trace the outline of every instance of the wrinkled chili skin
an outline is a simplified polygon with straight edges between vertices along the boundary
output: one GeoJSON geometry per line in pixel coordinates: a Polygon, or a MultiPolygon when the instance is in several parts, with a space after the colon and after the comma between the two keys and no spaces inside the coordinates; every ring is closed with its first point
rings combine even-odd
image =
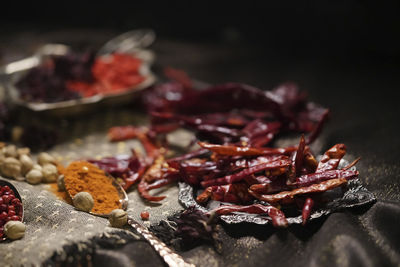
{"type": "Polygon", "coordinates": [[[149,184],[143,179],[141,179],[138,185],[138,191],[141,197],[146,200],[150,202],[158,202],[164,199],[167,196],[153,196],[149,194],[148,189],[149,184]]]}
{"type": "Polygon", "coordinates": [[[343,144],[337,144],[325,152],[318,165],[316,172],[317,173],[325,171],[330,170],[336,169],[339,164],[340,161],[346,153],[346,146],[343,144]]]}
{"type": "Polygon", "coordinates": [[[115,178],[120,178],[123,180],[121,184],[125,191],[127,190],[133,185],[139,181],[144,172],[147,167],[137,156],[135,152],[132,149],[132,155],[120,155],[113,157],[109,157],[103,158],[99,160],[92,159],[88,159],[87,161],[96,165],[101,169],[108,173],[115,178]]]}
{"type": "Polygon", "coordinates": [[[261,194],[269,194],[290,189],[287,185],[285,180],[283,179],[278,179],[264,183],[254,184],[249,187],[250,190],[256,193],[261,194]]]}
{"type": "Polygon", "coordinates": [[[314,205],[314,200],[312,198],[308,197],[305,202],[302,211],[302,224],[305,225],[309,219],[311,214],[312,209],[314,205]]]}
{"type": "Polygon", "coordinates": [[[307,173],[313,173],[316,171],[318,164],[318,163],[314,156],[310,151],[311,150],[306,148],[304,154],[304,166],[307,171],[307,173]]]}
{"type": "Polygon", "coordinates": [[[335,179],[328,180],[320,183],[295,189],[291,191],[286,191],[280,192],[276,194],[268,195],[265,194],[261,195],[249,190],[249,193],[253,195],[256,198],[260,200],[265,201],[271,204],[278,204],[276,203],[288,204],[293,203],[295,196],[313,193],[319,193],[327,191],[338,187],[343,185],[347,183],[347,179],[343,178],[337,178],[335,179]]]}
{"type": "Polygon", "coordinates": [[[219,186],[211,186],[206,188],[196,199],[199,203],[203,203],[207,202],[210,198],[217,201],[233,203],[240,204],[245,204],[250,202],[253,198],[248,192],[247,188],[249,187],[245,184],[241,183],[232,184],[219,186]]]}
{"type": "Polygon", "coordinates": [[[110,141],[114,142],[118,141],[122,141],[134,138],[137,136],[137,132],[134,126],[119,126],[117,127],[113,127],[109,129],[108,133],[108,137],[110,141]]]}
{"type": "Polygon", "coordinates": [[[296,176],[298,176],[300,173],[303,166],[304,157],[305,143],[304,135],[302,135],[299,143],[298,148],[296,152],[294,163],[296,176]]]}
{"type": "Polygon", "coordinates": [[[210,152],[206,149],[199,149],[182,155],[180,156],[168,159],[167,161],[169,164],[173,162],[178,162],[186,160],[193,158],[202,156],[210,152]]]}
{"type": "Polygon", "coordinates": [[[125,126],[118,126],[110,128],[108,132],[108,136],[109,140],[113,142],[136,138],[140,140],[146,152],[147,157],[149,161],[154,160],[160,153],[160,148],[154,144],[154,142],[150,139],[148,135],[149,131],[148,129],[143,127],[125,126]]]}
{"type": "Polygon", "coordinates": [[[356,159],[352,162],[340,170],[347,170],[351,168],[356,165],[361,158],[360,157],[356,159]]]}
{"type": "Polygon", "coordinates": [[[355,170],[328,170],[330,171],[326,171],[318,173],[314,173],[303,175],[297,178],[296,181],[295,186],[300,187],[302,187],[317,183],[331,179],[340,178],[344,178],[348,180],[357,178],[359,174],[359,172],[355,170]]]}
{"type": "Polygon", "coordinates": [[[278,148],[261,148],[245,147],[230,145],[224,145],[210,144],[202,142],[197,142],[200,146],[218,154],[222,155],[233,156],[259,156],[264,155],[285,154],[289,154],[296,150],[298,147],[278,148]]]}
{"type": "Polygon", "coordinates": [[[272,112],[279,117],[281,116],[280,107],[274,100],[263,91],[248,85],[236,83],[228,83],[219,85],[215,85],[202,90],[189,90],[178,83],[160,84],[153,92],[149,92],[144,101],[148,108],[153,111],[164,112],[172,112],[186,114],[197,114],[199,110],[211,113],[218,112],[225,112],[234,109],[248,108],[254,110],[267,110],[272,112]],[[176,96],[172,99],[167,97],[168,93],[170,96],[172,91],[176,96]]]}
{"type": "Polygon", "coordinates": [[[274,169],[289,166],[291,162],[287,159],[281,159],[283,160],[279,160],[271,162],[263,163],[243,170],[237,173],[223,177],[211,180],[204,181],[200,182],[203,187],[206,187],[214,185],[220,185],[233,183],[241,181],[247,176],[251,175],[254,173],[265,170],[270,169],[274,169]]]}

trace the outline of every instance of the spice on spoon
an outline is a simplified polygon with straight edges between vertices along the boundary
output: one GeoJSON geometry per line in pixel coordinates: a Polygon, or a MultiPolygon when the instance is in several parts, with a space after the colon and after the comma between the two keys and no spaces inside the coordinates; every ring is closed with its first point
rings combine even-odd
{"type": "Polygon", "coordinates": [[[79,192],[88,192],[93,197],[94,203],[93,209],[91,210],[93,213],[106,214],[110,213],[112,210],[121,208],[121,206],[117,189],[113,186],[111,178],[106,175],[106,173],[91,163],[84,161],[74,161],[64,170],[62,170],[64,177],[65,188],[72,198],[79,192]]]}

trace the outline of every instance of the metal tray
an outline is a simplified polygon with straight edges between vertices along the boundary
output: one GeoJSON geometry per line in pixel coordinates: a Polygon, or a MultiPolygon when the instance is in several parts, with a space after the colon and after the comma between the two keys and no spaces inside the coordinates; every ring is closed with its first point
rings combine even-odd
{"type": "MultiPolygon", "coordinates": [[[[36,55],[19,62],[9,69],[7,80],[4,86],[6,90],[6,97],[13,103],[32,111],[53,116],[71,116],[98,109],[107,106],[122,105],[131,101],[139,95],[140,91],[154,84],[156,80],[156,76],[151,72],[151,64],[153,63],[155,56],[151,50],[138,50],[133,53],[135,57],[142,59],[142,64],[138,72],[146,78],[143,82],[122,92],[111,94],[99,94],[91,97],[87,97],[52,103],[30,102],[22,100],[19,96],[19,92],[15,85],[20,78],[29,70],[41,64],[46,57],[53,55],[61,55],[65,54],[70,50],[67,46],[56,44],[48,44],[47,47],[50,52],[43,55],[36,55]]],[[[12,63],[8,65],[13,66],[12,63]]]]}

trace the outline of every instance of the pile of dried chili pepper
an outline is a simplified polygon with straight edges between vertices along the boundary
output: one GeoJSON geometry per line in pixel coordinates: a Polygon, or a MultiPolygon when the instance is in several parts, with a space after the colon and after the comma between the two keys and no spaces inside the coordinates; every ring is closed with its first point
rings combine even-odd
{"type": "Polygon", "coordinates": [[[278,207],[285,205],[297,205],[302,211],[303,225],[309,218],[313,207],[321,198],[321,193],[346,185],[347,181],[358,177],[358,171],[349,169],[356,164],[357,160],[342,169],[337,169],[340,161],[346,153],[346,148],[344,144],[338,144],[327,150],[319,162],[317,161],[302,137],[298,146],[285,148],[273,149],[246,147],[240,147],[228,145],[216,145],[203,143],[199,144],[213,153],[206,159],[195,158],[173,164],[182,173],[187,175],[182,177],[189,182],[199,184],[205,189],[197,198],[198,203],[205,203],[210,200],[232,203],[238,205],[224,205],[213,211],[221,215],[236,212],[245,212],[255,214],[266,213],[271,217],[274,226],[281,227],[288,226],[284,213],[278,207]],[[267,202],[268,206],[257,204],[252,204],[256,200],[267,202]],[[197,171],[193,172],[188,166],[196,166],[197,171]],[[204,171],[200,176],[199,171],[204,171]]]}
{"type": "Polygon", "coordinates": [[[150,201],[161,201],[165,196],[151,196],[149,190],[180,180],[205,189],[197,198],[198,203],[206,204],[210,199],[232,204],[222,206],[213,211],[221,215],[236,212],[245,212],[255,214],[269,214],[275,227],[286,227],[288,223],[280,206],[293,205],[299,207],[302,213],[303,223],[307,222],[314,207],[319,205],[321,194],[329,190],[346,185],[347,181],[358,177],[358,172],[350,169],[357,161],[342,169],[336,169],[346,152],[345,144],[337,144],[327,151],[318,163],[309,146],[317,137],[329,115],[328,110],[314,103],[308,102],[305,93],[300,91],[295,84],[284,84],[271,91],[265,91],[243,84],[229,83],[198,90],[184,73],[169,69],[167,73],[173,81],[156,86],[144,96],[144,101],[151,116],[151,127],[147,129],[132,126],[114,127],[109,130],[110,141],[118,141],[138,137],[142,142],[147,153],[146,157],[141,160],[140,174],[135,182],[139,181],[138,190],[142,197],[150,201]],[[166,159],[164,154],[169,145],[158,141],[167,139],[161,137],[181,127],[192,130],[196,135],[200,148],[174,158],[166,159]],[[278,148],[270,147],[276,139],[285,134],[294,132],[303,134],[297,146],[278,148]],[[256,203],[261,200],[269,205],[256,203]]]}
{"type": "MultiPolygon", "coordinates": [[[[271,144],[274,139],[282,134],[295,132],[300,133],[308,133],[306,141],[308,145],[315,140],[329,116],[329,110],[307,100],[305,92],[299,90],[295,84],[291,83],[283,84],[270,91],[264,91],[245,84],[231,83],[211,86],[203,89],[195,88],[189,78],[183,73],[170,69],[166,72],[172,81],[160,84],[150,89],[143,97],[143,101],[151,118],[151,124],[150,131],[154,136],[167,133],[182,127],[192,130],[196,133],[198,140],[204,140],[214,143],[223,144],[230,143],[244,146],[263,147],[271,144]]],[[[118,129],[118,136],[110,136],[114,140],[123,140],[132,138],[129,127],[118,129]]]]}

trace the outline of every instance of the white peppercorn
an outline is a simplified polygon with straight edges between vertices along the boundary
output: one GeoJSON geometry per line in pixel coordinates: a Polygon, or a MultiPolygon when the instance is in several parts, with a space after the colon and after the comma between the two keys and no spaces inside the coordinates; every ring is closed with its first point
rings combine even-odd
{"type": "Polygon", "coordinates": [[[27,147],[23,147],[25,148],[19,148],[18,147],[17,152],[19,156],[24,155],[30,155],[30,149],[27,147]]]}
{"type": "Polygon", "coordinates": [[[34,164],[33,161],[28,155],[24,154],[19,157],[19,158],[21,165],[21,171],[22,175],[24,175],[28,173],[33,167],[34,164]]]}
{"type": "Polygon", "coordinates": [[[31,169],[26,175],[26,181],[31,184],[38,184],[42,181],[43,177],[43,175],[41,171],[36,169],[31,169]]]}
{"type": "Polygon", "coordinates": [[[26,227],[22,222],[18,221],[8,221],[4,226],[4,232],[8,238],[13,239],[18,239],[23,237],[25,233],[26,227]]]}
{"type": "Polygon", "coordinates": [[[83,211],[90,212],[92,209],[94,205],[94,201],[93,198],[90,193],[86,192],[78,192],[73,198],[73,204],[76,209],[83,211]]]}
{"type": "Polygon", "coordinates": [[[16,158],[18,155],[17,150],[15,145],[7,145],[5,148],[4,153],[6,157],[11,157],[16,158]]]}
{"type": "Polygon", "coordinates": [[[56,162],[55,158],[49,154],[45,152],[41,152],[38,156],[38,163],[43,166],[46,164],[51,163],[51,164],[55,164],[56,162]]]}
{"type": "Polygon", "coordinates": [[[49,163],[47,164],[46,164],[42,167],[42,171],[43,177],[44,182],[50,183],[52,182],[56,182],[58,177],[58,172],[57,167],[49,163]]]}
{"type": "Polygon", "coordinates": [[[121,227],[127,224],[128,215],[127,215],[126,211],[125,211],[121,209],[115,209],[110,213],[109,220],[109,221],[112,227],[121,227]]]}
{"type": "Polygon", "coordinates": [[[32,168],[32,169],[36,169],[37,170],[42,171],[42,166],[38,164],[34,164],[32,168]]]}
{"type": "Polygon", "coordinates": [[[17,159],[10,157],[6,157],[8,158],[4,159],[0,166],[1,173],[6,176],[13,178],[20,177],[21,175],[21,163],[17,159]]]}

